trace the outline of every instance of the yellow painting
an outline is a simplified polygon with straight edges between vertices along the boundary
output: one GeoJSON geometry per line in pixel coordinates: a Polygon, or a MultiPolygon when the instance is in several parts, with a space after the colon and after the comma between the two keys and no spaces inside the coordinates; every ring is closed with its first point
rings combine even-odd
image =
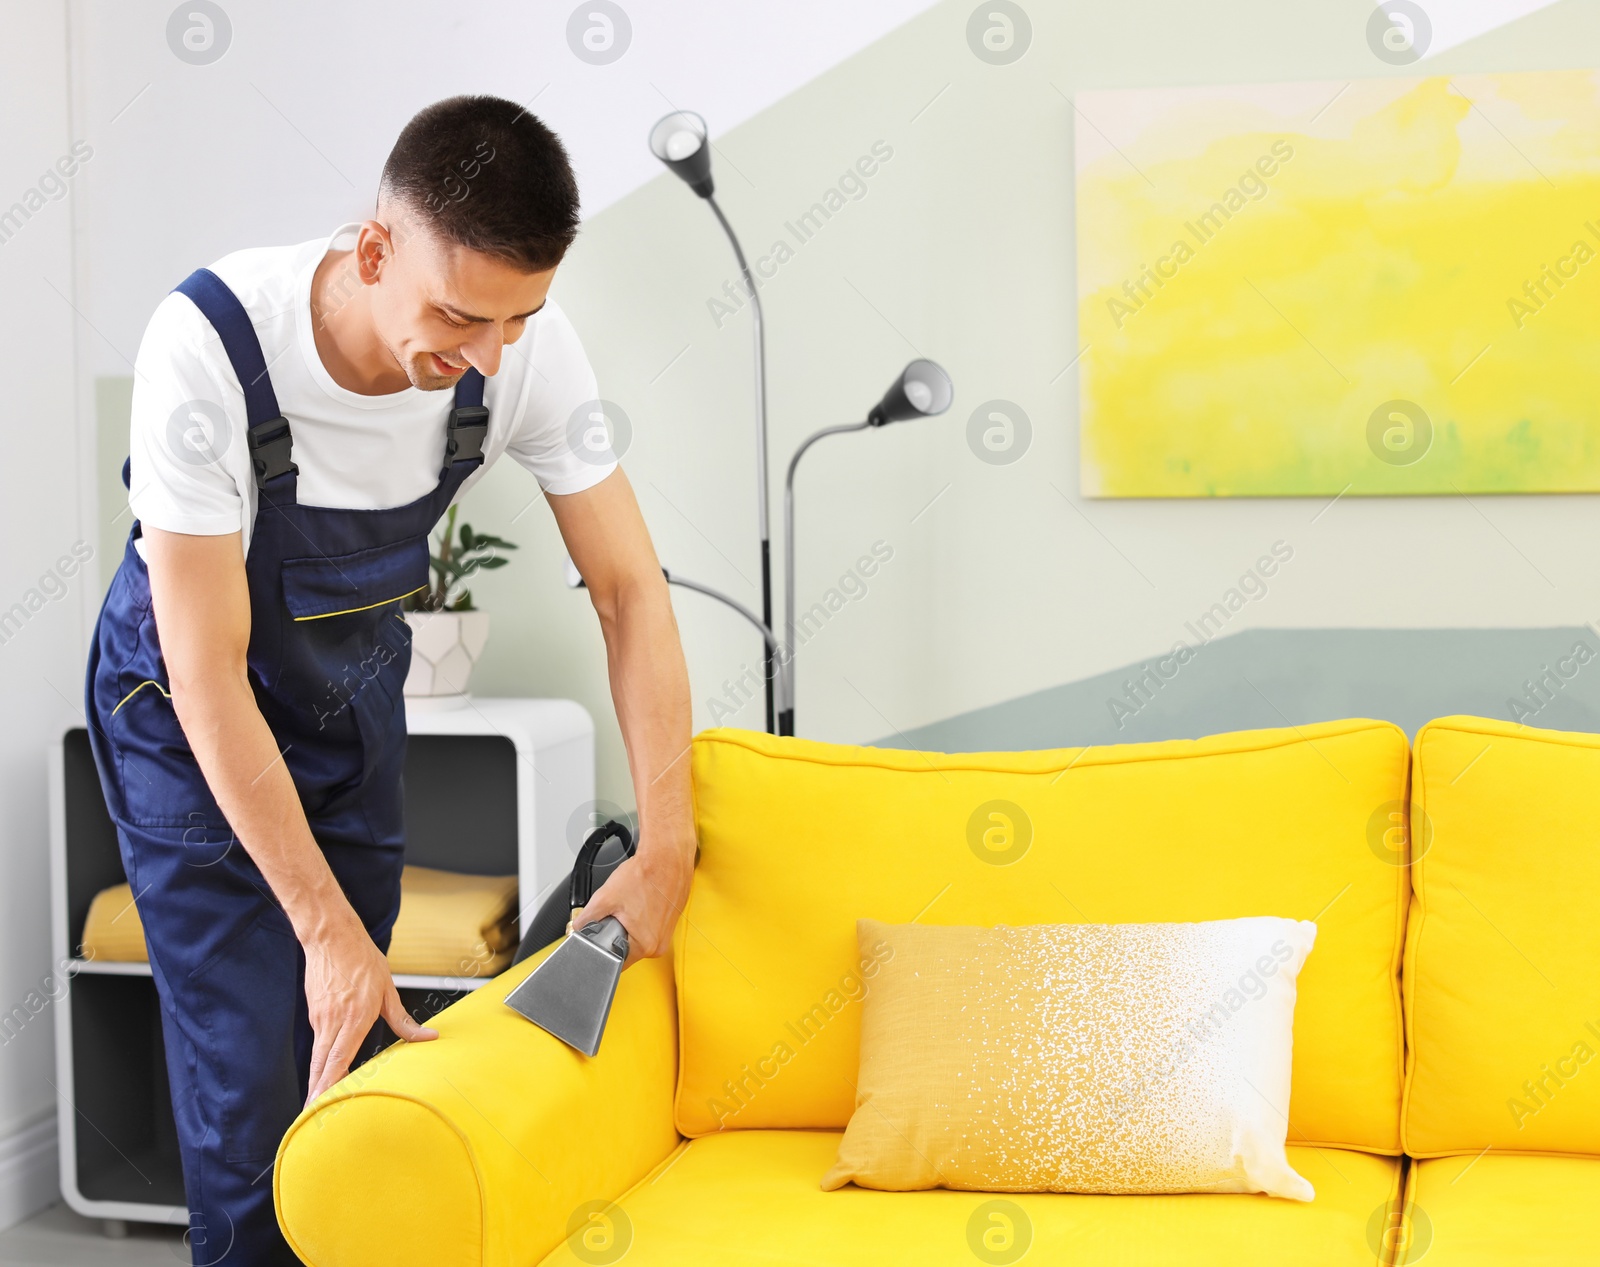
{"type": "Polygon", "coordinates": [[[1592,70],[1195,89],[1084,91],[1075,102],[1082,492],[1093,497],[1163,497],[1600,491],[1600,85],[1592,70]]]}

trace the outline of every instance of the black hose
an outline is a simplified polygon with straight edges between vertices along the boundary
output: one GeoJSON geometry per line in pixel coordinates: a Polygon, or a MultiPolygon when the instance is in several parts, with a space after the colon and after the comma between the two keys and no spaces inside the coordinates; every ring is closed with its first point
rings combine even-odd
{"type": "Polygon", "coordinates": [[[624,823],[611,819],[591,833],[579,850],[574,866],[568,877],[552,889],[528,925],[512,961],[512,967],[564,936],[572,910],[583,907],[623,860],[634,855],[636,845],[632,833],[624,823]]]}

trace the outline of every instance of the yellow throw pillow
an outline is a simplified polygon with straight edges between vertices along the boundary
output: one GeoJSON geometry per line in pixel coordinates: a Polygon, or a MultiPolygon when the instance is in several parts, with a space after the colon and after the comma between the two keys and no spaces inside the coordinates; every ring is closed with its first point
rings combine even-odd
{"type": "Polygon", "coordinates": [[[1296,978],[1317,934],[1311,922],[1265,917],[1197,923],[996,927],[893,925],[863,918],[856,924],[861,957],[879,965],[862,1002],[861,1055],[855,1110],[822,1187],[829,1191],[847,1184],[895,1192],[940,1187],[977,1191],[1114,1193],[1259,1192],[1310,1202],[1313,1187],[1290,1167],[1286,1154],[1296,978]]]}
{"type": "MultiPolygon", "coordinates": [[[[391,972],[464,977],[492,977],[508,966],[517,946],[517,876],[480,876],[407,865],[402,874],[402,900],[388,955],[391,972]]],[[[82,944],[83,958],[117,962],[143,962],[148,960],[143,928],[129,885],[121,884],[101,891],[93,900],[85,922],[82,944]]]]}

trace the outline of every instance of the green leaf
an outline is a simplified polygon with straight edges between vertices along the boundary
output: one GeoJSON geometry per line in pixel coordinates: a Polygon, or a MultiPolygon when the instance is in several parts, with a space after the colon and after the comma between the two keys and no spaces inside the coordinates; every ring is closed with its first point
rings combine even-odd
{"type": "Polygon", "coordinates": [[[434,579],[428,592],[410,601],[419,609],[445,611],[476,611],[469,593],[460,583],[478,570],[495,570],[511,561],[502,554],[519,548],[516,543],[495,535],[477,532],[465,521],[458,521],[459,505],[452,505],[441,522],[438,538],[433,545],[438,552],[429,556],[434,579]]]}

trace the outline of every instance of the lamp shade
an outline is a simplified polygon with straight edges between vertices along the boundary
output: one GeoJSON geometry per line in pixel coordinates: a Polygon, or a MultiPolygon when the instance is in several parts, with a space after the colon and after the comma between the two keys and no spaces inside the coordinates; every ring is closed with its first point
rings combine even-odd
{"type": "Polygon", "coordinates": [[[869,424],[876,426],[917,417],[940,415],[948,409],[953,400],[953,387],[947,374],[937,363],[925,359],[911,361],[868,416],[869,424]]]}
{"type": "Polygon", "coordinates": [[[652,127],[649,139],[650,147],[655,156],[684,181],[702,198],[709,197],[715,191],[711,173],[711,153],[706,124],[700,116],[692,112],[678,111],[665,116],[652,127]]]}

